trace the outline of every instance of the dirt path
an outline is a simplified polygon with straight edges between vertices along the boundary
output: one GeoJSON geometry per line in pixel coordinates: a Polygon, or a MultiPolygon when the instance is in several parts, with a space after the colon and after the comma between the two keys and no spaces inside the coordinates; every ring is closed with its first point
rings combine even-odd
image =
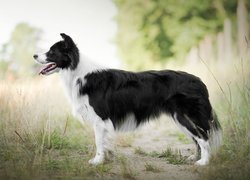
{"type": "Polygon", "coordinates": [[[191,140],[188,139],[176,126],[170,118],[166,117],[162,117],[160,121],[158,121],[149,124],[141,128],[134,133],[129,133],[124,135],[118,135],[117,142],[118,144],[116,152],[120,155],[122,159],[117,164],[111,171],[115,174],[120,171],[124,178],[133,179],[191,179],[193,180],[198,178],[197,172],[199,168],[193,165],[193,163],[181,163],[176,165],[167,161],[166,158],[161,158],[150,155],[153,151],[155,155],[156,154],[160,154],[167,149],[171,148],[175,152],[175,150],[179,150],[182,156],[187,157],[193,154],[195,150],[195,147],[191,140]],[[120,164],[124,164],[122,163],[126,163],[126,168],[122,168],[120,164]]]}

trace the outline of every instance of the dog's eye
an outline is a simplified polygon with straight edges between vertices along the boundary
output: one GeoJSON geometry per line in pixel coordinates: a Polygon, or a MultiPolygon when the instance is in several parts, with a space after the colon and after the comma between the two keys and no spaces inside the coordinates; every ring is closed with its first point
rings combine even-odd
{"type": "Polygon", "coordinates": [[[46,54],[49,56],[53,55],[53,52],[51,50],[46,54]]]}

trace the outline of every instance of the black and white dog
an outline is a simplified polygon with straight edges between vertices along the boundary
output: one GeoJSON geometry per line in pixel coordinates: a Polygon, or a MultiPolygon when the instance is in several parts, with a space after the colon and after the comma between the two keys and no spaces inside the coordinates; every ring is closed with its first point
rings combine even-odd
{"type": "Polygon", "coordinates": [[[112,69],[106,69],[98,66],[88,61],[86,57],[80,55],[77,47],[72,39],[68,35],[61,33],[63,40],[56,43],[44,54],[34,55],[34,59],[38,62],[46,65],[39,73],[43,75],[49,75],[56,72],[60,74],[70,101],[73,107],[73,113],[81,120],[89,121],[93,126],[95,134],[96,156],[88,162],[92,164],[98,164],[103,162],[105,158],[105,153],[108,149],[109,139],[109,135],[116,130],[131,130],[135,129],[146,122],[157,117],[163,113],[169,114],[181,128],[196,144],[198,153],[201,157],[195,164],[202,165],[207,164],[214,148],[219,146],[220,140],[220,125],[212,108],[209,99],[207,88],[199,78],[185,72],[168,70],[156,71],[134,72],[112,69]]]}

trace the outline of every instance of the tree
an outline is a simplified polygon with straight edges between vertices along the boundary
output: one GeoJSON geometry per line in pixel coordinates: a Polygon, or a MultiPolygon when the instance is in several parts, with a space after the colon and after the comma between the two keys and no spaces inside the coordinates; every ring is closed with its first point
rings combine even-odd
{"type": "Polygon", "coordinates": [[[184,58],[189,50],[208,34],[214,34],[222,30],[225,17],[235,16],[237,2],[234,0],[194,0],[190,1],[184,0],[138,0],[134,1],[114,0],[118,10],[117,20],[118,24],[117,43],[120,48],[120,54],[130,69],[142,69],[147,68],[151,65],[157,63],[163,63],[170,60],[177,59],[184,59],[184,58]]]}
{"type": "Polygon", "coordinates": [[[10,41],[6,43],[2,50],[4,53],[5,61],[8,62],[9,66],[10,69],[19,75],[26,75],[31,74],[32,70],[32,67],[34,63],[32,56],[37,48],[37,44],[39,40],[39,38],[41,34],[41,30],[37,28],[33,27],[26,23],[21,23],[16,26],[11,35],[10,41]]]}

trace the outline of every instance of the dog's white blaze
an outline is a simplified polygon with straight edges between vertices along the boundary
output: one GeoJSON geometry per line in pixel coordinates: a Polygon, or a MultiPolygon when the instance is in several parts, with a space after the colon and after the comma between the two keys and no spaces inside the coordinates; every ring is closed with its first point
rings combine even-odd
{"type": "Polygon", "coordinates": [[[135,115],[133,113],[129,113],[131,114],[128,114],[124,120],[123,124],[118,128],[119,130],[120,131],[125,132],[135,130],[137,127],[136,118],[135,120],[135,115]]]}
{"type": "Polygon", "coordinates": [[[38,63],[45,64],[49,62],[45,60],[48,58],[47,57],[45,53],[40,53],[42,54],[37,54],[38,57],[35,59],[38,63]]]}

